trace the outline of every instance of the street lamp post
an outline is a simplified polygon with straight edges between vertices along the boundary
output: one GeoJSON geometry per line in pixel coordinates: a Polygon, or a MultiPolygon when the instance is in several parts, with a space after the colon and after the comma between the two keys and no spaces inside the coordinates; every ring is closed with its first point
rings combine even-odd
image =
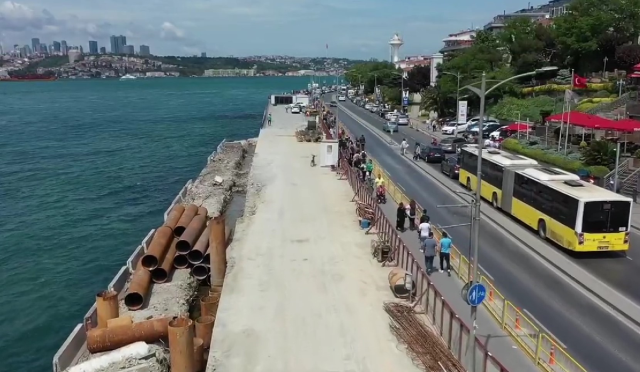
{"type": "MultiPolygon", "coordinates": [[[[473,264],[470,285],[478,284],[478,255],[480,232],[481,206],[482,151],[483,144],[482,141],[478,141],[478,153],[477,160],[475,200],[474,201],[474,216],[475,220],[472,225],[473,235],[472,234],[473,257],[471,257],[473,264]]],[[[469,89],[480,98],[480,109],[478,127],[482,130],[485,112],[485,96],[501,85],[513,80],[543,72],[557,70],[557,67],[546,67],[534,71],[514,76],[499,82],[490,88],[486,90],[486,72],[482,73],[481,87],[479,89],[470,85],[465,86],[460,89],[469,89]]],[[[471,371],[476,372],[476,362],[474,344],[476,336],[477,322],[477,306],[471,306],[472,332],[468,340],[467,351],[471,353],[471,371]]]]}
{"type": "Polygon", "coordinates": [[[456,101],[456,129],[453,134],[457,137],[457,128],[460,123],[460,114],[459,101],[460,83],[461,77],[462,75],[458,72],[455,73],[442,71],[441,74],[445,74],[455,76],[457,79],[456,101]]]}

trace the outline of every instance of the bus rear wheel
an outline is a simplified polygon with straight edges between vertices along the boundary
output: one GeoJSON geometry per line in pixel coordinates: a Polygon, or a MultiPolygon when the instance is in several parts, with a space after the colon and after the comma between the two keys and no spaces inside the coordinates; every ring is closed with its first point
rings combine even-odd
{"type": "Polygon", "coordinates": [[[498,202],[498,198],[496,193],[493,193],[492,198],[492,206],[496,209],[500,208],[499,207],[498,202]]]}
{"type": "Polygon", "coordinates": [[[544,220],[540,220],[538,223],[538,233],[539,237],[543,240],[546,240],[547,237],[546,232],[546,224],[544,220]]]}
{"type": "Polygon", "coordinates": [[[470,178],[467,178],[466,185],[467,190],[471,191],[472,189],[471,190],[471,185],[470,178]]]}

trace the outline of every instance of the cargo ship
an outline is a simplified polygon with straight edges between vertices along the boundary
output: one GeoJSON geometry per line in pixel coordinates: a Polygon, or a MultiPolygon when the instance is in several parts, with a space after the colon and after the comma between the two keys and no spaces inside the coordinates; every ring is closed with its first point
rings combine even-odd
{"type": "Polygon", "coordinates": [[[54,81],[58,78],[55,76],[39,74],[28,74],[26,75],[14,76],[0,77],[0,81],[7,82],[15,82],[36,81],[54,81]]]}

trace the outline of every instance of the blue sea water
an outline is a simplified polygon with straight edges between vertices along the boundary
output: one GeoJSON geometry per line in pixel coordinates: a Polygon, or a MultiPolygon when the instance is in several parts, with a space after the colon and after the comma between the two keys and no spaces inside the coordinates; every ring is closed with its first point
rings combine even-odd
{"type": "Polygon", "coordinates": [[[187,180],[196,176],[205,164],[206,158],[222,139],[235,140],[257,136],[268,95],[306,87],[309,78],[276,77],[272,78],[158,79],[128,81],[108,81],[102,80],[8,83],[0,83],[0,299],[0,371],[50,371],[52,356],[94,301],[96,292],[103,290],[147,232],[162,222],[162,213],[187,180]]]}

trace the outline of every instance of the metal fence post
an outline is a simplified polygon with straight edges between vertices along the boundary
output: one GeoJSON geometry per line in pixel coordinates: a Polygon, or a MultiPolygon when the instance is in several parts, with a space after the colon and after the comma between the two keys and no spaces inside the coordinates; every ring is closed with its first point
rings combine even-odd
{"type": "Polygon", "coordinates": [[[534,358],[535,358],[534,362],[537,367],[539,364],[540,357],[540,353],[542,349],[542,342],[543,338],[542,337],[542,333],[538,332],[536,350],[534,358]]]}

